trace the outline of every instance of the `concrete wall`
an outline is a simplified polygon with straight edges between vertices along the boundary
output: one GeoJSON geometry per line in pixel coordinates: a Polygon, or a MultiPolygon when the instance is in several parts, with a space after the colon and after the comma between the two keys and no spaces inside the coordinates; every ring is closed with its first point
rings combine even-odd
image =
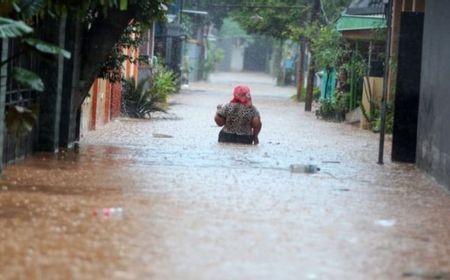
{"type": "Polygon", "coordinates": [[[199,80],[198,71],[199,65],[200,47],[196,44],[192,42],[187,42],[185,46],[187,54],[188,59],[189,71],[189,81],[194,81],[194,82],[199,80]]]}
{"type": "Polygon", "coordinates": [[[232,50],[231,57],[230,66],[230,70],[233,71],[239,72],[243,70],[244,61],[244,57],[245,45],[242,40],[238,39],[237,39],[235,44],[232,50]]]}
{"type": "Polygon", "coordinates": [[[82,137],[90,130],[94,130],[103,126],[108,123],[111,119],[111,109],[114,109],[112,105],[113,94],[114,94],[112,85],[106,80],[100,79],[96,79],[90,90],[89,95],[84,101],[81,108],[82,112],[81,119],[80,136],[82,137]]]}
{"type": "MultiPolygon", "coordinates": [[[[370,101],[368,97],[370,96],[374,99],[378,101],[381,101],[383,89],[383,83],[384,79],[379,77],[365,77],[364,80],[362,99],[362,106],[363,106],[366,113],[370,116],[370,101]]],[[[360,123],[360,128],[363,129],[369,129],[369,123],[365,117],[362,117],[360,123]]]]}
{"type": "Polygon", "coordinates": [[[244,65],[244,53],[246,45],[243,39],[239,38],[229,38],[225,39],[221,39],[218,43],[219,48],[223,49],[224,53],[224,58],[218,66],[217,69],[220,71],[226,71],[224,72],[233,71],[238,72],[243,71],[244,65]]]}
{"type": "Polygon", "coordinates": [[[219,63],[217,67],[218,71],[227,72],[229,72],[231,67],[231,61],[233,45],[233,39],[219,39],[218,42],[218,47],[220,47],[224,52],[224,59],[219,63]]]}
{"type": "Polygon", "coordinates": [[[417,165],[422,169],[430,173],[448,188],[450,189],[450,75],[450,30],[448,27],[450,24],[450,1],[426,1],[423,44],[421,84],[418,127],[417,158],[417,165]]]}
{"type": "MultiPolygon", "coordinates": [[[[93,104],[92,99],[92,95],[89,95],[84,101],[81,107],[81,111],[80,130],[80,138],[83,138],[89,130],[91,130],[92,109],[93,104]]],[[[90,91],[90,94],[92,94],[92,91],[90,91]]]]}
{"type": "MultiPolygon", "coordinates": [[[[97,129],[105,125],[110,122],[112,118],[120,117],[121,95],[121,84],[120,82],[113,84],[106,80],[100,79],[96,79],[90,89],[89,96],[83,102],[81,109],[80,138],[82,138],[88,131],[97,129]]],[[[138,78],[139,69],[139,65],[131,63],[128,60],[123,62],[123,77],[127,79],[132,77],[136,79],[138,78]]],[[[125,49],[124,53],[135,58],[139,56],[138,50],[133,50],[125,49]]]]}

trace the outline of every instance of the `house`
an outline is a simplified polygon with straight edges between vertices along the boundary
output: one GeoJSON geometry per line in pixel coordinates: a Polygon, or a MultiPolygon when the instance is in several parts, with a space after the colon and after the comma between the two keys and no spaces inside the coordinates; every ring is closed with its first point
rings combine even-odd
{"type": "MultiPolygon", "coordinates": [[[[88,131],[97,129],[108,123],[114,118],[120,117],[121,111],[121,99],[122,89],[121,82],[112,83],[106,79],[97,78],[94,82],[89,92],[89,96],[84,101],[81,107],[80,138],[82,138],[88,131]]],[[[125,79],[133,78],[138,80],[139,64],[132,64],[128,60],[123,63],[122,77],[125,79]]],[[[125,49],[122,51],[135,59],[139,56],[139,50],[125,49]]]]}
{"type": "Polygon", "coordinates": [[[154,55],[163,60],[165,65],[177,76],[181,76],[183,43],[185,39],[185,35],[181,24],[183,5],[183,0],[175,0],[170,6],[168,12],[166,22],[159,22],[154,25],[154,40],[153,47],[154,55]]]}
{"type": "Polygon", "coordinates": [[[395,109],[392,148],[392,161],[416,163],[416,166],[430,174],[450,191],[450,127],[448,123],[450,119],[450,81],[448,77],[450,73],[450,50],[448,46],[450,42],[450,31],[448,27],[450,23],[450,1],[415,0],[391,0],[391,26],[390,65],[397,65],[390,70],[387,90],[390,94],[395,95],[395,109]]]}
{"type": "Polygon", "coordinates": [[[408,87],[412,85],[413,89],[417,89],[416,78],[420,80],[419,87],[417,123],[416,129],[413,129],[414,121],[403,120],[406,123],[410,123],[410,130],[407,134],[411,137],[416,136],[415,147],[415,161],[418,167],[432,175],[450,190],[450,128],[449,124],[450,118],[450,68],[449,64],[450,58],[450,31],[448,27],[450,23],[450,1],[428,1],[407,1],[406,8],[424,8],[424,13],[411,11],[401,13],[401,21],[407,17],[412,17],[411,22],[417,22],[414,32],[417,36],[407,42],[413,42],[417,39],[423,39],[418,43],[421,47],[421,55],[418,70],[414,70],[414,74],[408,73],[413,65],[418,65],[415,61],[403,55],[414,49],[414,44],[402,44],[402,34],[407,37],[412,34],[407,30],[413,26],[406,24],[410,22],[405,21],[400,27],[399,65],[402,57],[406,58],[404,69],[399,66],[397,78],[402,75],[409,78],[403,83],[405,87],[404,98],[414,103],[417,98],[416,92],[408,87]],[[422,17],[423,25],[419,25],[422,17]],[[423,37],[419,36],[423,30],[423,37]]]}
{"type": "Polygon", "coordinates": [[[374,100],[381,100],[383,85],[384,64],[383,60],[386,42],[384,34],[386,30],[386,21],[384,13],[384,6],[380,1],[354,0],[336,22],[336,30],[341,33],[344,39],[353,51],[351,56],[348,61],[349,69],[345,75],[348,79],[349,97],[349,109],[354,110],[347,114],[347,121],[354,122],[359,121],[361,128],[365,129],[369,128],[369,120],[366,118],[371,118],[371,107],[374,100]],[[361,55],[367,62],[366,70],[362,74],[358,68],[358,55],[361,55]]]}
{"type": "MultiPolygon", "coordinates": [[[[3,64],[0,70],[1,74],[0,101],[0,115],[5,115],[13,108],[39,108],[34,115],[37,120],[34,124],[28,123],[27,126],[33,126],[30,133],[24,133],[13,137],[7,131],[7,124],[2,121],[0,127],[0,157],[3,165],[25,157],[36,151],[56,152],[61,148],[71,148],[81,136],[89,130],[97,128],[105,124],[115,117],[120,116],[121,88],[120,82],[114,84],[102,79],[96,79],[91,85],[80,79],[82,49],[81,30],[81,22],[72,18],[64,18],[62,19],[47,19],[36,31],[43,40],[70,51],[72,55],[70,59],[64,59],[61,55],[53,59],[44,59],[31,53],[20,56],[16,59],[7,60],[18,52],[20,39],[2,38],[0,53],[2,60],[9,62],[3,64]],[[37,72],[42,79],[45,86],[45,92],[39,93],[28,88],[23,88],[14,81],[12,73],[13,67],[20,67],[37,72]],[[89,96],[85,98],[84,93],[88,91],[90,85],[89,96]],[[86,91],[83,90],[86,85],[86,91]]],[[[138,65],[124,61],[122,77],[138,77],[138,65]]],[[[138,50],[123,49],[127,55],[136,58],[139,54],[138,50]]]]}
{"type": "Polygon", "coordinates": [[[392,156],[392,161],[415,163],[417,158],[416,152],[417,146],[419,110],[418,112],[421,87],[421,76],[423,73],[421,65],[422,59],[422,47],[425,43],[423,39],[424,21],[424,17],[434,18],[434,14],[425,12],[425,4],[432,2],[423,0],[401,0],[391,2],[391,10],[390,67],[387,89],[389,95],[395,96],[393,129],[392,156]]]}
{"type": "MultiPolygon", "coordinates": [[[[415,163],[421,169],[430,174],[450,190],[450,127],[448,123],[450,119],[450,81],[448,77],[450,73],[450,50],[448,46],[450,42],[450,32],[448,28],[450,24],[450,1],[412,0],[390,0],[391,12],[390,65],[395,67],[390,67],[387,90],[389,95],[395,97],[395,109],[392,148],[392,161],[415,163]]],[[[358,13],[364,15],[379,13],[382,8],[382,1],[354,0],[347,10],[348,13],[358,13]],[[364,10],[362,6],[369,6],[373,6],[364,10]]]]}

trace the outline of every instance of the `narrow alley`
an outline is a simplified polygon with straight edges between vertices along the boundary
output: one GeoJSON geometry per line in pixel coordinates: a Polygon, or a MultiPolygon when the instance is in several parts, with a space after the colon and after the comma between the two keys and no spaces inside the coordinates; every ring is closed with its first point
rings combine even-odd
{"type": "Polygon", "coordinates": [[[194,83],[171,98],[169,114],[155,114],[152,120],[119,119],[83,137],[75,151],[62,151],[57,154],[37,154],[5,169],[0,186],[0,279],[168,279],[199,280],[258,279],[450,279],[450,195],[430,177],[412,165],[390,163],[390,141],[385,142],[387,153],[384,165],[377,165],[378,135],[346,124],[318,120],[314,113],[304,113],[304,104],[291,101],[294,87],[275,87],[275,81],[263,74],[245,73],[231,74],[219,73],[211,76],[210,82],[194,83]],[[252,89],[253,102],[260,112],[263,124],[259,146],[249,146],[217,143],[219,129],[213,120],[217,104],[224,104],[230,100],[233,86],[241,83],[248,85],[252,89]],[[314,174],[290,173],[290,164],[317,164],[321,170],[314,174]]]}

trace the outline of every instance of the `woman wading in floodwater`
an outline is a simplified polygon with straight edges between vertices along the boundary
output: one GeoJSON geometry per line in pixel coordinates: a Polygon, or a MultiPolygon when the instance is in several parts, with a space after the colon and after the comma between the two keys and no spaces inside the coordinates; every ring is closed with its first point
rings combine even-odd
{"type": "Polygon", "coordinates": [[[215,121],[218,126],[223,126],[219,134],[219,142],[237,143],[246,144],[253,144],[257,145],[259,142],[258,135],[262,126],[259,112],[254,105],[253,107],[250,93],[250,89],[246,86],[239,85],[234,88],[233,95],[233,99],[227,104],[223,106],[218,104],[215,117],[215,121]]]}

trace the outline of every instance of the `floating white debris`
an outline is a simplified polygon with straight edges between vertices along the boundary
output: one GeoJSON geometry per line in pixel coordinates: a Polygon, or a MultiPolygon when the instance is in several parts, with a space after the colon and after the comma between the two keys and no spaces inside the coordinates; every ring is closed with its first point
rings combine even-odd
{"type": "Polygon", "coordinates": [[[394,219],[383,219],[379,220],[376,220],[374,223],[377,225],[387,227],[391,227],[395,225],[396,224],[396,220],[394,219]]]}

